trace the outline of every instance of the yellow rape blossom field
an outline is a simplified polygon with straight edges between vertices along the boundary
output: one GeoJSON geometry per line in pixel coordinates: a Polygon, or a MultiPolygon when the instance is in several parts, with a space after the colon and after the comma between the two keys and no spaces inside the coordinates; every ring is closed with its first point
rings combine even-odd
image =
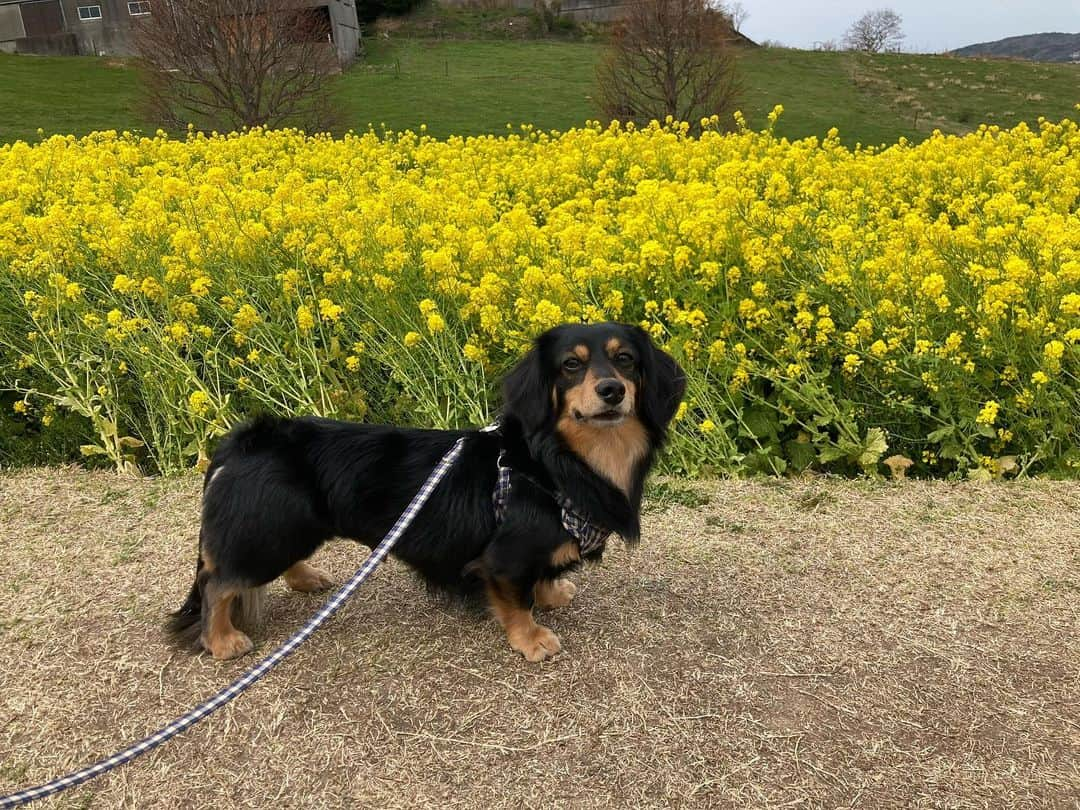
{"type": "Polygon", "coordinates": [[[694,473],[784,472],[807,468],[878,473],[886,456],[903,455],[918,475],[982,477],[1072,471],[1080,462],[1077,343],[1080,337],[1080,132],[1071,120],[900,143],[886,149],[848,149],[836,136],[788,142],[767,131],[722,133],[713,120],[698,137],[673,122],[640,130],[593,124],[561,134],[524,129],[499,137],[433,139],[417,133],[310,137],[296,131],[263,131],[179,140],[109,132],[0,146],[0,386],[9,391],[1,419],[46,432],[59,414],[77,414],[88,433],[83,454],[118,467],[170,472],[200,464],[216,436],[254,412],[304,413],[437,427],[482,425],[498,410],[498,379],[540,330],[568,320],[639,322],[686,367],[690,383],[665,460],[668,470],[694,473]]]}

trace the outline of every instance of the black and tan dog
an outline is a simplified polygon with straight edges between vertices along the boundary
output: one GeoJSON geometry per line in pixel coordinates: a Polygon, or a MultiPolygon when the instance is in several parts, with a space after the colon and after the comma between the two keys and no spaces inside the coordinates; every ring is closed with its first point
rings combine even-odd
{"type": "Polygon", "coordinates": [[[611,323],[561,326],[544,333],[504,382],[504,406],[498,432],[425,430],[362,425],[315,418],[260,419],[234,430],[218,447],[205,477],[199,555],[195,582],[184,605],[172,616],[171,629],[180,637],[196,638],[216,658],[232,658],[252,650],[252,640],[233,625],[257,600],[262,586],[281,576],[292,590],[312,591],[331,587],[328,577],[305,561],[329,538],[344,536],[373,547],[385,534],[446,451],[462,435],[469,437],[462,454],[392,552],[437,587],[485,592],[492,612],[505,629],[511,647],[536,662],[560,651],[558,636],[533,620],[532,609],[564,606],[572,600],[576,587],[563,576],[583,559],[597,558],[610,531],[636,542],[643,482],[685,390],[684,374],[671,357],[656,348],[641,328],[611,323]]]}

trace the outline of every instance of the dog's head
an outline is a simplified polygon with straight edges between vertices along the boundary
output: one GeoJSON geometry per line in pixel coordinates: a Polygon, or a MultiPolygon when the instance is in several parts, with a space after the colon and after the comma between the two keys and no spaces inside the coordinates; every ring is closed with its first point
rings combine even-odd
{"type": "Polygon", "coordinates": [[[510,373],[504,383],[505,412],[519,420],[528,435],[553,430],[558,423],[599,430],[619,427],[634,418],[650,433],[654,444],[660,444],[685,392],[685,374],[670,356],[656,347],[646,332],[639,327],[614,323],[568,324],[551,329],[538,337],[533,348],[510,373]]]}

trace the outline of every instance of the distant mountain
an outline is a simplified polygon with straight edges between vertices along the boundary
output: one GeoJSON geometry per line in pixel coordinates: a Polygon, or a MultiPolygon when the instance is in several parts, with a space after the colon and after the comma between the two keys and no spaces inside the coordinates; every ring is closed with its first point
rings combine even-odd
{"type": "Polygon", "coordinates": [[[964,57],[986,56],[991,57],[1017,58],[1045,62],[1080,62],[1080,33],[1058,33],[1054,32],[1009,37],[997,41],[970,45],[951,51],[952,55],[964,57]]]}

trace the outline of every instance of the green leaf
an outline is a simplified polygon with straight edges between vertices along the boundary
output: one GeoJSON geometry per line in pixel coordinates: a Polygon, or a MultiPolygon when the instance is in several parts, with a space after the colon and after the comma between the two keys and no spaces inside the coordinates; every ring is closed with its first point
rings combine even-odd
{"type": "Polygon", "coordinates": [[[773,475],[783,473],[787,466],[787,462],[779,456],[780,447],[775,444],[770,446],[758,449],[746,457],[747,469],[753,473],[762,473],[768,475],[773,475]]]}
{"type": "Polygon", "coordinates": [[[953,435],[954,431],[954,426],[948,425],[937,430],[933,431],[926,436],[928,442],[935,443],[939,443],[953,435]]]}
{"type": "Polygon", "coordinates": [[[744,427],[754,437],[758,439],[770,439],[775,437],[779,427],[779,422],[775,410],[765,407],[757,406],[749,409],[744,413],[743,420],[744,427]]]}
{"type": "Polygon", "coordinates": [[[838,459],[847,457],[850,454],[842,448],[834,445],[830,445],[821,449],[818,454],[819,463],[825,464],[838,459]]]}
{"type": "Polygon", "coordinates": [[[989,438],[996,438],[997,434],[996,430],[992,425],[980,424],[977,429],[977,431],[981,436],[989,438]]]}
{"type": "Polygon", "coordinates": [[[812,465],[817,458],[817,453],[814,447],[811,443],[792,439],[784,443],[784,449],[787,457],[793,468],[800,471],[806,469],[812,465]]]}
{"type": "Polygon", "coordinates": [[[88,444],[80,446],[80,452],[82,456],[87,457],[98,455],[107,455],[108,452],[103,446],[88,444]]]}
{"type": "Polygon", "coordinates": [[[124,436],[119,439],[118,442],[121,447],[137,448],[145,446],[144,442],[134,437],[128,436],[124,436]]]}
{"type": "Polygon", "coordinates": [[[874,467],[888,448],[888,444],[885,432],[880,428],[870,428],[867,432],[864,442],[862,451],[858,457],[858,462],[864,469],[874,467]]]}
{"type": "Polygon", "coordinates": [[[947,442],[940,447],[939,455],[941,458],[957,460],[964,457],[964,449],[962,445],[956,442],[947,442]]]}
{"type": "Polygon", "coordinates": [[[91,414],[90,410],[83,406],[80,402],[69,396],[64,396],[57,399],[57,404],[73,412],[88,418],[91,414]]]}

